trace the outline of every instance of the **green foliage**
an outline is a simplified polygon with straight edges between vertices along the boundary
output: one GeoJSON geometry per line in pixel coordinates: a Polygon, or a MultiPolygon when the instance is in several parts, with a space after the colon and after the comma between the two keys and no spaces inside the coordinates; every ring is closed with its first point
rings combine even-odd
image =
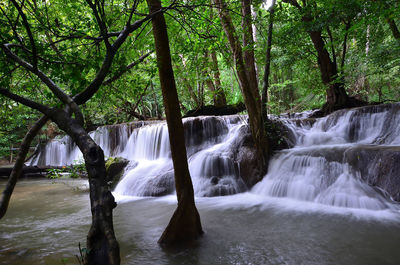
{"type": "MultiPolygon", "coordinates": [[[[268,107],[271,113],[292,112],[320,107],[325,101],[325,87],[322,83],[315,49],[308,33],[313,30],[320,30],[332,60],[335,55],[339,72],[349,94],[366,100],[379,102],[400,100],[400,42],[394,38],[387,22],[390,18],[400,28],[400,9],[398,1],[326,0],[297,1],[302,5],[305,1],[308,5],[301,10],[287,3],[278,0],[275,11],[270,82],[268,107]],[[343,45],[345,37],[347,51],[342,69],[343,45]],[[305,13],[315,18],[306,22],[302,19],[305,13]]],[[[175,8],[168,11],[166,15],[174,70],[182,111],[212,104],[215,93],[209,89],[207,82],[214,81],[214,74],[219,73],[222,89],[225,93],[228,105],[244,101],[235,72],[232,53],[215,8],[211,8],[208,0],[177,1],[175,8]],[[216,54],[219,69],[214,69],[210,56],[211,52],[216,54]]],[[[98,72],[106,51],[105,45],[92,39],[100,34],[96,19],[85,1],[25,1],[24,9],[34,37],[37,53],[41,56],[37,66],[49,76],[67,93],[73,95],[85,88],[98,72]]],[[[142,115],[148,118],[162,116],[163,106],[154,53],[114,82],[101,88],[90,101],[81,107],[87,126],[118,123],[130,121],[142,115]]],[[[26,130],[40,117],[39,113],[0,96],[0,157],[9,157],[11,145],[18,147],[26,130]]],[[[5,87],[18,94],[51,107],[59,104],[47,87],[38,79],[7,59],[2,49],[0,55],[0,87],[5,87]]],[[[115,76],[144,54],[154,49],[150,23],[146,23],[141,30],[130,35],[114,59],[108,78],[115,76]]],[[[28,34],[15,8],[10,1],[0,1],[0,43],[22,44],[31,49],[28,34]],[[16,35],[10,23],[15,25],[16,35]]],[[[263,0],[252,1],[255,15],[253,23],[256,29],[255,53],[260,87],[264,73],[267,32],[270,15],[262,6],[263,0]]],[[[104,13],[109,32],[119,31],[125,24],[132,1],[106,1],[104,13]]],[[[240,1],[226,0],[233,23],[239,36],[243,34],[240,1]]],[[[132,20],[140,19],[147,11],[146,1],[139,1],[138,9],[132,20]]],[[[13,51],[31,63],[31,53],[14,47],[13,51]]],[[[41,133],[41,137],[35,144],[50,138],[50,126],[41,133]]],[[[173,1],[163,1],[165,7],[173,1]]]]}
{"type": "Polygon", "coordinates": [[[48,169],[48,173],[47,177],[51,179],[57,179],[63,177],[64,170],[62,169],[57,169],[53,168],[55,169],[48,169]]]}

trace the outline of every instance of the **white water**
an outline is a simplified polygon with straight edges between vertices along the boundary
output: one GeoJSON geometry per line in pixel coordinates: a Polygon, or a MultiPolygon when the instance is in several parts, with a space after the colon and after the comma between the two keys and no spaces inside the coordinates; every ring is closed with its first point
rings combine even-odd
{"type": "MultiPolygon", "coordinates": [[[[346,111],[341,111],[316,121],[313,125],[305,124],[298,125],[294,120],[286,119],[286,123],[296,137],[296,146],[292,149],[281,151],[274,156],[269,165],[269,172],[262,181],[255,185],[251,191],[256,194],[274,197],[285,197],[301,201],[307,201],[339,207],[368,209],[373,210],[389,209],[398,211],[400,208],[362,180],[359,169],[351,167],[346,161],[346,151],[357,146],[364,146],[380,144],[395,146],[400,145],[400,117],[399,109],[400,105],[395,104],[389,109],[376,108],[369,112],[365,112],[361,109],[346,111]]],[[[399,166],[393,163],[393,167],[399,166]]]]}
{"type": "MultiPolygon", "coordinates": [[[[361,209],[375,211],[388,211],[399,212],[399,207],[385,193],[369,185],[364,181],[359,169],[350,165],[345,153],[352,148],[366,146],[400,146],[400,105],[394,104],[389,106],[338,112],[313,122],[297,120],[306,118],[306,114],[286,116],[280,118],[292,132],[295,145],[292,149],[280,151],[270,161],[268,174],[246,194],[267,200],[279,198],[285,202],[292,201],[299,205],[308,203],[338,209],[361,209]]],[[[184,120],[189,165],[196,197],[228,195],[244,192],[247,188],[242,178],[249,177],[240,175],[240,169],[234,155],[238,147],[237,142],[243,137],[241,128],[246,125],[244,118],[239,116],[229,116],[225,117],[207,117],[189,118],[184,120]]],[[[131,161],[126,170],[124,176],[114,191],[117,198],[125,199],[129,196],[160,196],[174,193],[173,167],[170,156],[168,133],[165,123],[158,123],[131,130],[122,126],[118,134],[120,141],[110,144],[109,127],[101,127],[92,135],[105,152],[106,156],[123,156],[131,161]]],[[[81,158],[80,152],[60,141],[48,144],[46,148],[46,163],[54,165],[62,165],[70,163],[81,158]]]]}

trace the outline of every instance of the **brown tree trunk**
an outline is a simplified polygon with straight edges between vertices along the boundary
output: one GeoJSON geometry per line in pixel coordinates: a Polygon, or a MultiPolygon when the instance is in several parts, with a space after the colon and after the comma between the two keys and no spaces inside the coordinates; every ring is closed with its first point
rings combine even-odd
{"type": "Polygon", "coordinates": [[[270,73],[271,57],[272,39],[273,27],[274,13],[274,9],[273,5],[275,4],[275,1],[273,1],[272,6],[270,12],[270,18],[268,30],[267,44],[266,55],[266,61],[264,73],[264,83],[262,97],[262,111],[263,119],[266,120],[268,119],[268,112],[267,107],[268,99],[269,79],[270,73]]]}
{"type": "Polygon", "coordinates": [[[253,95],[261,106],[261,100],[259,92],[258,81],[255,60],[254,51],[254,47],[253,30],[252,23],[251,4],[251,0],[242,0],[242,26],[244,31],[243,34],[243,48],[244,46],[243,58],[245,65],[245,71],[247,75],[248,79],[253,95]]]}
{"type": "MultiPolygon", "coordinates": [[[[174,245],[197,239],[203,232],[198,211],[195,205],[193,187],[188,167],[186,150],[184,137],[184,133],[174,75],[172,67],[167,29],[163,13],[160,13],[152,19],[153,33],[156,48],[157,62],[167,122],[171,149],[171,153],[174,167],[176,192],[177,192],[178,205],[167,227],[158,242],[167,246],[174,245]]],[[[150,13],[156,12],[162,8],[160,0],[147,0],[150,13]]]]}
{"type": "Polygon", "coordinates": [[[218,9],[219,16],[226,35],[228,39],[233,55],[240,86],[242,91],[247,111],[248,111],[249,121],[251,133],[257,149],[259,153],[264,159],[263,163],[267,161],[271,152],[270,146],[266,137],[261,110],[261,99],[258,91],[254,91],[253,87],[250,83],[243,57],[243,52],[229,13],[228,12],[226,3],[222,0],[214,0],[214,3],[218,9]]]}
{"type": "Polygon", "coordinates": [[[2,219],[7,211],[10,199],[18,179],[21,175],[23,166],[32,141],[34,138],[49,119],[45,116],[37,121],[27,133],[24,138],[21,144],[17,158],[10,175],[5,189],[3,191],[0,203],[0,219],[2,219]]]}
{"type": "Polygon", "coordinates": [[[314,46],[317,52],[318,58],[318,63],[321,75],[322,81],[327,87],[326,96],[326,104],[324,108],[324,113],[329,113],[337,109],[343,108],[348,104],[349,98],[345,90],[343,82],[340,80],[338,80],[338,75],[337,66],[331,59],[329,53],[326,48],[324,40],[323,40],[321,31],[308,31],[314,46]]]}
{"type": "Polygon", "coordinates": [[[215,86],[214,105],[217,106],[223,106],[227,104],[226,99],[225,93],[222,87],[220,78],[220,74],[219,69],[217,56],[215,50],[211,52],[212,67],[212,71],[214,75],[215,86]]]}

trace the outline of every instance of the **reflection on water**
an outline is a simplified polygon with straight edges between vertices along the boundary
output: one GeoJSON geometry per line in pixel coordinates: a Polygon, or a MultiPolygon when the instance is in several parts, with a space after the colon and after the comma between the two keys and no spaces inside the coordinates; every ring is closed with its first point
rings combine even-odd
{"type": "MultiPolygon", "coordinates": [[[[171,252],[166,252],[160,249],[156,242],[170,218],[175,208],[176,202],[173,196],[158,198],[143,198],[120,203],[116,209],[114,221],[118,240],[121,246],[122,264],[290,264],[400,264],[400,253],[398,249],[400,242],[400,219],[398,213],[391,211],[375,211],[346,209],[290,200],[262,197],[252,194],[246,193],[226,197],[198,198],[197,203],[206,235],[193,248],[171,252]]],[[[84,245],[90,221],[90,212],[87,193],[81,190],[86,181],[58,180],[54,182],[47,180],[23,181],[18,183],[7,214],[0,222],[0,264],[50,264],[77,264],[74,255],[78,254],[78,242],[84,245]]],[[[0,182],[0,187],[4,188],[4,182],[0,182]]]]}

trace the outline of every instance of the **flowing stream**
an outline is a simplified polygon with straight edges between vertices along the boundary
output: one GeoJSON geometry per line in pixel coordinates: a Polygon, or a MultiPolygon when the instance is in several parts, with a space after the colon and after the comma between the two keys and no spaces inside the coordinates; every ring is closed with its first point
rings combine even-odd
{"type": "MultiPolygon", "coordinates": [[[[400,168],[398,164],[400,157],[400,104],[392,104],[339,111],[320,119],[309,119],[307,114],[286,115],[272,118],[281,120],[287,128],[292,148],[277,152],[270,161],[268,174],[253,187],[249,187],[248,175],[243,166],[243,158],[249,151],[244,145],[247,133],[246,116],[206,117],[184,119],[185,134],[189,165],[198,207],[206,234],[197,247],[174,252],[163,252],[156,243],[174,210],[176,202],[167,128],[164,122],[138,125],[127,124],[101,127],[90,134],[109,156],[121,156],[130,161],[121,180],[113,192],[119,204],[115,211],[115,224],[117,237],[121,243],[122,264],[400,264],[400,207],[396,201],[400,201],[400,168]]],[[[84,242],[90,220],[87,194],[78,188],[84,182],[72,183],[65,180],[50,184],[46,181],[28,181],[20,183],[6,219],[0,222],[0,240],[4,246],[0,253],[0,260],[13,261],[5,264],[56,264],[64,257],[67,265],[77,252],[77,242],[84,242]]],[[[30,165],[66,165],[79,162],[83,156],[67,136],[47,144],[30,160],[30,165]]]]}
{"type": "MultiPolygon", "coordinates": [[[[387,212],[381,212],[351,209],[336,211],[339,207],[328,208],[309,203],[299,203],[286,199],[270,199],[249,193],[244,193],[219,197],[197,197],[197,204],[205,232],[204,236],[194,247],[171,252],[162,250],[156,242],[169,220],[176,206],[176,198],[171,195],[157,198],[150,197],[120,202],[114,213],[114,223],[121,250],[122,264],[131,264],[144,265],[151,264],[164,265],[196,264],[200,265],[219,264],[311,264],[354,265],[399,264],[400,224],[397,217],[387,212]]],[[[7,215],[0,223],[0,263],[5,265],[58,264],[78,264],[74,256],[79,255],[78,241],[84,246],[91,219],[88,194],[80,190],[87,181],[56,180],[53,184],[46,179],[36,181],[23,181],[18,184],[7,215]]],[[[2,181],[0,187],[4,186],[2,181]]]]}

